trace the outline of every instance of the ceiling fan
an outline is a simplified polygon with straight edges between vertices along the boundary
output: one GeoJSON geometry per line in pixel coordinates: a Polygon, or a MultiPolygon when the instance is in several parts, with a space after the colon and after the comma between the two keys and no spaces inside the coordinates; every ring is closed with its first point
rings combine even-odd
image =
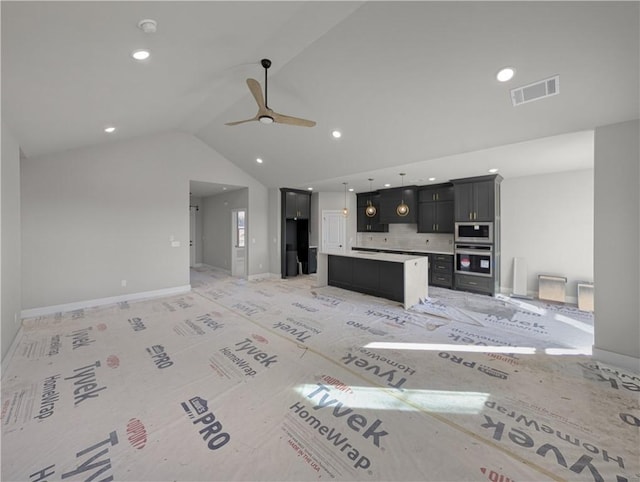
{"type": "Polygon", "coordinates": [[[265,90],[263,98],[260,83],[256,80],[249,77],[246,81],[250,91],[258,104],[258,112],[253,118],[244,120],[226,123],[225,125],[232,126],[256,120],[266,124],[277,123],[308,127],[316,126],[316,122],[300,118],[288,116],[274,112],[267,104],[267,71],[271,65],[270,59],[262,59],[261,64],[265,70],[265,90]]]}

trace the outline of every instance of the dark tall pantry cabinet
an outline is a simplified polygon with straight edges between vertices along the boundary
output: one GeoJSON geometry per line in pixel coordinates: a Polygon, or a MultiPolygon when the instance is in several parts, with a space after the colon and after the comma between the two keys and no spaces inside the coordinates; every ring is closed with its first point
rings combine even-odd
{"type": "Polygon", "coordinates": [[[281,188],[281,274],[282,278],[299,274],[299,262],[304,275],[309,273],[309,260],[310,208],[311,192],[287,188],[281,188]]]}

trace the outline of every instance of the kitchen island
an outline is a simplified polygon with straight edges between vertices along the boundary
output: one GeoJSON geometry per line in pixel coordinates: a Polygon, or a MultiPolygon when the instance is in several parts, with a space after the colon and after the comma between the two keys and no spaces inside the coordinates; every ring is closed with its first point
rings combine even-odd
{"type": "Polygon", "coordinates": [[[400,302],[407,309],[425,299],[428,295],[428,261],[427,257],[390,253],[358,251],[341,253],[319,253],[318,258],[318,286],[324,286],[328,285],[359,292],[400,302]]]}

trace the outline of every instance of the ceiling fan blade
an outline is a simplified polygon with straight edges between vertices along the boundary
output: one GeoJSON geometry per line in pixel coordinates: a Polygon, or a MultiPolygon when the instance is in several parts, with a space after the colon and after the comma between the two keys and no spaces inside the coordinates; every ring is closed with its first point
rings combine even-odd
{"type": "Polygon", "coordinates": [[[271,111],[271,115],[276,123],[280,123],[285,124],[297,126],[312,127],[316,125],[316,122],[314,121],[304,119],[290,116],[288,116],[271,111]]]}
{"type": "Polygon", "coordinates": [[[258,120],[258,116],[256,116],[256,117],[249,119],[238,121],[231,122],[225,123],[226,124],[224,125],[233,126],[244,123],[258,120]]]}
{"type": "Polygon", "coordinates": [[[246,81],[249,89],[257,103],[260,111],[267,109],[266,108],[265,101],[262,92],[261,87],[258,81],[249,77],[246,81]]]}

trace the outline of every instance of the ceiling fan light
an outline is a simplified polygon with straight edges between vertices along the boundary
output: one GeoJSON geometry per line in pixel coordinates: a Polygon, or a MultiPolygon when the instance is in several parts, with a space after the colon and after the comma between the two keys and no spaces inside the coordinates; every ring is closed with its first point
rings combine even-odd
{"type": "Polygon", "coordinates": [[[266,115],[264,115],[259,117],[259,121],[264,124],[272,124],[274,121],[273,117],[266,115]]]}

